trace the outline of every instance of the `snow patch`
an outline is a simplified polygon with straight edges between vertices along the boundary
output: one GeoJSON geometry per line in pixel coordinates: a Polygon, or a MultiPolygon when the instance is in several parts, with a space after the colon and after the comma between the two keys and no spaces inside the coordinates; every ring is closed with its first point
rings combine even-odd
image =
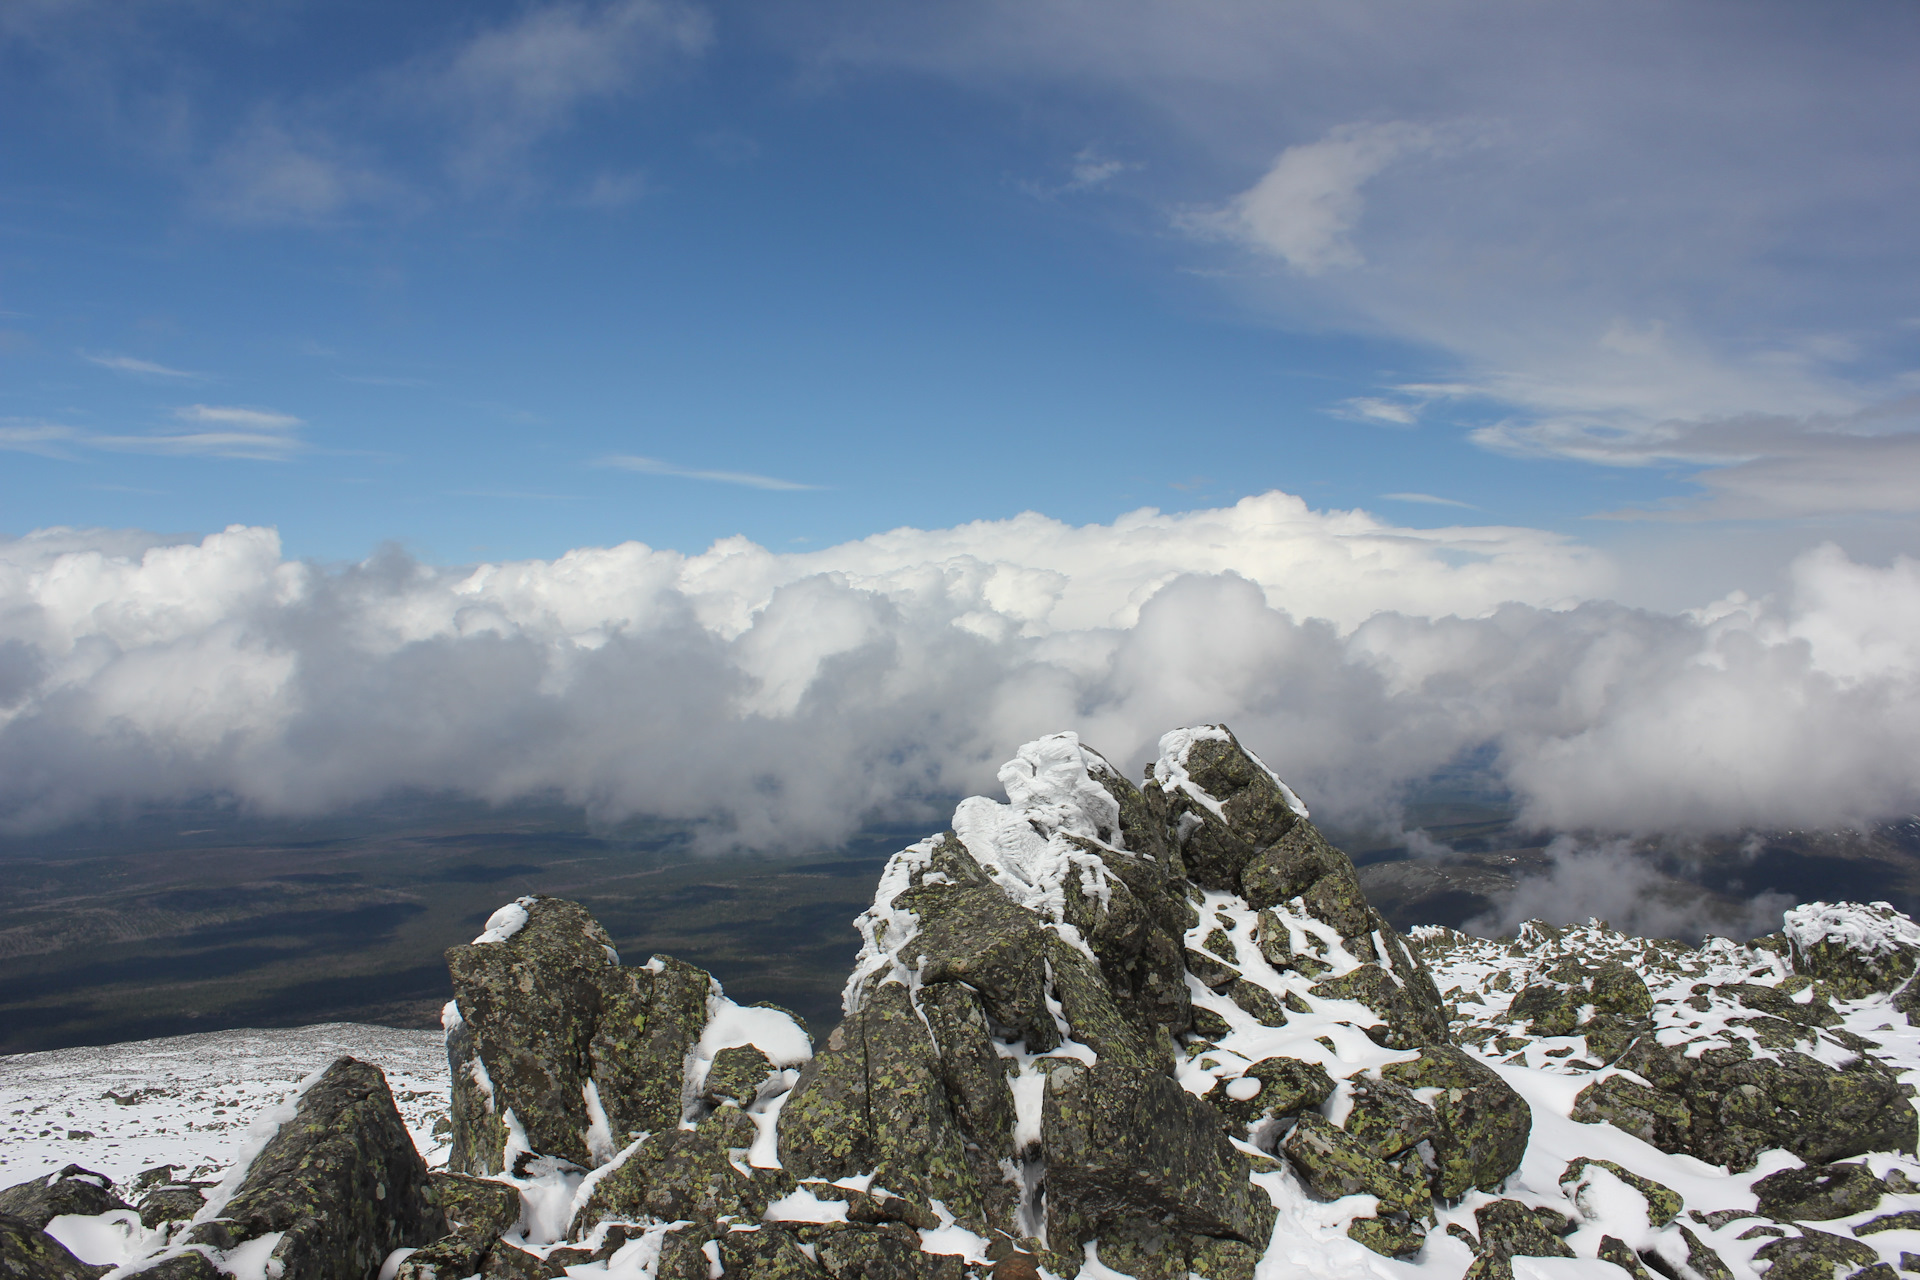
{"type": "Polygon", "coordinates": [[[524,896],[495,911],[489,918],[482,933],[473,939],[473,945],[490,944],[506,941],[525,927],[529,919],[528,908],[537,901],[537,896],[524,896]]]}

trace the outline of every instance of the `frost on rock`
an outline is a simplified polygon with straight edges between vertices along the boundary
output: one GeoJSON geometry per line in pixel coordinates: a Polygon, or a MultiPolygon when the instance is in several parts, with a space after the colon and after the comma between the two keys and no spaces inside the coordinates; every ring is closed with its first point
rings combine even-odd
{"type": "Polygon", "coordinates": [[[1785,912],[1783,931],[1795,971],[1823,982],[1837,995],[1848,999],[1891,990],[1910,981],[1920,963],[1920,927],[1883,901],[1870,904],[1815,902],[1785,912]]]}

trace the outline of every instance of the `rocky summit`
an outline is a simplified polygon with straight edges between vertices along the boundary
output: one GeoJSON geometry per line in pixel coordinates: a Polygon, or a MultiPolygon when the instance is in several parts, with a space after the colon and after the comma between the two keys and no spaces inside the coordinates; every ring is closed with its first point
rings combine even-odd
{"type": "Polygon", "coordinates": [[[1624,936],[1598,922],[1489,940],[1432,927],[1402,937],[1365,899],[1349,859],[1320,835],[1300,798],[1225,727],[1171,731],[1139,786],[1069,732],[1027,743],[999,772],[1007,801],[975,797],[960,804],[950,829],[896,853],[857,925],[864,943],[844,991],[844,1018],[818,1042],[784,1009],[735,1004],[704,971],[661,955],[629,966],[581,906],[548,896],[507,903],[472,943],[449,950],[447,1162],[429,1170],[406,1133],[380,1070],[347,1056],[320,1069],[255,1129],[255,1142],[216,1185],[152,1170],[128,1187],[76,1165],[0,1193],[0,1276],[102,1276],[109,1268],[86,1251],[112,1232],[127,1257],[112,1275],[437,1280],[604,1275],[641,1278],[1236,1280],[1286,1276],[1633,1276],[1645,1280],[1886,1280],[1920,1268],[1920,1162],[1915,1161],[1920,927],[1884,904],[1811,904],[1790,910],[1778,935],[1694,946],[1624,936]]]}

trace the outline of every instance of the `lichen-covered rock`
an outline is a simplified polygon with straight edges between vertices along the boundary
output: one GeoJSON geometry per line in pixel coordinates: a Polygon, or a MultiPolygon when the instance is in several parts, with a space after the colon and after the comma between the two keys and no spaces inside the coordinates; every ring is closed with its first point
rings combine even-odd
{"type": "Polygon", "coordinates": [[[514,1226],[522,1214],[522,1203],[517,1188],[507,1183],[442,1171],[430,1174],[429,1195],[440,1210],[450,1231],[485,1239],[498,1237],[514,1226]]]}
{"type": "Polygon", "coordinates": [[[431,1242],[403,1259],[396,1269],[395,1280],[459,1280],[481,1273],[490,1250],[498,1239],[456,1232],[431,1242]]]}
{"type": "Polygon", "coordinates": [[[1511,1260],[1514,1256],[1572,1258],[1573,1250],[1549,1228],[1535,1210],[1517,1201],[1502,1198],[1475,1210],[1475,1220],[1479,1228],[1478,1255],[1466,1272],[1466,1280],[1510,1280],[1513,1275],[1511,1260]]]}
{"type": "Polygon", "coordinates": [[[1263,1244],[1273,1222],[1271,1205],[1250,1185],[1247,1159],[1232,1147],[1217,1113],[1165,1075],[1099,1062],[1089,1067],[1069,1066],[1048,1077],[1042,1129],[1047,1175],[1048,1240],[1055,1249],[1071,1249],[1074,1243],[1099,1235],[1106,1225],[1148,1216],[1191,1233],[1263,1244]]]}
{"type": "Polygon", "coordinates": [[[870,1126],[875,1184],[924,1204],[939,1199],[960,1219],[978,1221],[981,1199],[966,1154],[964,1135],[942,1083],[937,1048],[911,1002],[910,990],[900,983],[884,983],[872,991],[859,1013],[866,1023],[868,1122],[870,1126]]]}
{"type": "Polygon", "coordinates": [[[1282,1001],[1265,988],[1244,980],[1232,982],[1226,992],[1233,1003],[1263,1025],[1271,1027],[1287,1026],[1287,1012],[1282,1001]]]}
{"type": "Polygon", "coordinates": [[[1162,737],[1160,761],[1153,767],[1144,790],[1146,802],[1164,828],[1173,834],[1188,876],[1201,887],[1238,893],[1243,869],[1259,853],[1278,842],[1305,817],[1304,808],[1271,770],[1243,748],[1225,726],[1210,725],[1176,731],[1162,737]]]}
{"type": "MultiPolygon", "coordinates": [[[[795,1177],[833,1179],[870,1173],[881,1187],[924,1203],[938,1198],[957,1215],[976,1221],[982,1206],[977,1174],[980,1161],[969,1156],[967,1138],[944,1083],[947,1076],[967,1069],[963,1060],[944,1071],[940,1053],[903,983],[875,983],[805,1070],[781,1112],[779,1140],[782,1163],[795,1177]]],[[[976,1079],[974,1122],[982,1123],[995,1104],[986,1079],[976,1079]]]]}
{"type": "Polygon", "coordinates": [[[1716,1060],[1705,1053],[1687,1081],[1686,1097],[1694,1119],[1689,1143],[1694,1154],[1738,1171],[1751,1167],[1758,1150],[1779,1146],[1812,1163],[1826,1163],[1874,1151],[1914,1151],[1916,1139],[1916,1117],[1909,1090],[1889,1067],[1864,1055],[1838,1070],[1802,1053],[1785,1049],[1774,1059],[1716,1060]]]}
{"type": "Polygon", "coordinates": [[[1864,1163],[1842,1163],[1781,1170],[1753,1182],[1759,1212],[1778,1220],[1821,1221],[1846,1217],[1875,1208],[1888,1188],[1864,1163]]]}
{"type": "Polygon", "coordinates": [[[1600,1218],[1592,1203],[1590,1189],[1596,1180],[1595,1171],[1603,1171],[1638,1193],[1645,1202],[1649,1223],[1656,1228],[1669,1225],[1683,1207],[1683,1199],[1678,1193],[1660,1183],[1637,1174],[1612,1161],[1582,1157],[1571,1161],[1559,1179],[1561,1185],[1579,1208],[1592,1220],[1600,1218]]]}
{"type": "Polygon", "coordinates": [[[112,1268],[83,1263],[61,1244],[32,1221],[10,1213],[0,1212],[0,1276],[10,1280],[93,1280],[107,1273],[112,1268]]]}
{"type": "Polygon", "coordinates": [[[1665,1151],[1677,1152],[1690,1150],[1692,1113],[1683,1099],[1639,1083],[1623,1075],[1611,1075],[1584,1088],[1576,1098],[1570,1117],[1578,1122],[1591,1124],[1608,1123],[1665,1151]]]}
{"type": "Polygon", "coordinates": [[[479,1280],[557,1280],[563,1273],[543,1256],[514,1246],[502,1241],[493,1241],[487,1250],[480,1264],[479,1280]]]}
{"type": "Polygon", "coordinates": [[[708,974],[662,956],[639,968],[623,967],[605,932],[578,903],[533,896],[501,908],[476,942],[446,952],[456,996],[448,1012],[454,1134],[450,1168],[485,1175],[505,1167],[506,1113],[511,1110],[531,1150],[591,1168],[634,1137],[679,1123],[684,1105],[683,1065],[705,1022],[714,987],[708,974]]]}
{"type": "Polygon", "coordinates": [[[138,1212],[143,1225],[151,1231],[164,1223],[190,1220],[205,1203],[206,1197],[199,1187],[169,1184],[153,1187],[139,1201],[138,1212]]]}
{"type": "Polygon", "coordinates": [[[1653,1273],[1649,1271],[1634,1250],[1618,1237],[1603,1235],[1596,1255],[1600,1260],[1608,1262],[1626,1271],[1636,1280],[1654,1280],[1653,1273]]]}
{"type": "Polygon", "coordinates": [[[1586,1035],[1591,1053],[1607,1061],[1626,1048],[1652,1010],[1652,999],[1643,979],[1619,961],[1603,961],[1593,965],[1567,959],[1546,974],[1546,980],[1530,985],[1514,998],[1508,1010],[1510,1019],[1527,1022],[1530,1035],[1549,1037],[1586,1035]]]}
{"type": "Polygon", "coordinates": [[[1238,1137],[1263,1121],[1294,1116],[1307,1109],[1320,1106],[1334,1091],[1333,1081],[1321,1064],[1285,1057],[1276,1057],[1255,1062],[1244,1070],[1241,1078],[1256,1081],[1260,1088],[1242,1099],[1230,1095],[1231,1082],[1204,1095],[1204,1099],[1224,1116],[1238,1137]]]}
{"type": "Polygon", "coordinates": [[[711,1263],[704,1249],[710,1234],[696,1225],[670,1232],[663,1237],[655,1271],[655,1280],[709,1280],[711,1273],[711,1263]]]}
{"type": "Polygon", "coordinates": [[[1382,1077],[1412,1090],[1436,1090],[1428,1104],[1436,1114],[1432,1145],[1436,1162],[1431,1174],[1432,1193],[1448,1201],[1462,1196],[1471,1188],[1493,1191],[1520,1165],[1531,1132],[1532,1114],[1529,1104],[1489,1068],[1453,1045],[1423,1046],[1417,1060],[1386,1066],[1382,1077]]]}
{"type": "Polygon", "coordinates": [[[606,1218],[688,1221],[716,1230],[719,1219],[729,1216],[755,1220],[764,1209],[772,1191],[777,1197],[787,1184],[775,1172],[765,1183],[740,1170],[729,1157],[732,1149],[751,1141],[751,1121],[744,1130],[728,1128],[728,1116],[719,1113],[692,1130],[674,1128],[651,1136],[626,1153],[624,1159],[600,1172],[585,1203],[578,1208],[570,1227],[570,1238],[580,1239],[606,1218]]]}
{"type": "Polygon", "coordinates": [[[875,1158],[868,1099],[865,1017],[849,1016],[830,1033],[826,1043],[804,1067],[781,1112],[778,1137],[781,1164],[798,1176],[836,1179],[871,1172],[875,1158]]]}
{"type": "MultiPolygon", "coordinates": [[[[1403,1245],[1416,1234],[1411,1228],[1432,1218],[1425,1176],[1417,1157],[1393,1163],[1378,1157],[1362,1140],[1341,1131],[1316,1112],[1303,1113],[1280,1148],[1312,1192],[1328,1200],[1361,1193],[1377,1197],[1384,1225],[1364,1228],[1352,1235],[1360,1242],[1390,1255],[1407,1252],[1403,1245]]],[[[1423,1239],[1424,1229],[1416,1233],[1423,1239]]]]}
{"type": "Polygon", "coordinates": [[[723,1049],[716,1054],[701,1087],[702,1095],[709,1103],[716,1105],[729,1100],[743,1107],[754,1101],[761,1086],[774,1071],[773,1064],[764,1052],[750,1044],[723,1049]]]}
{"type": "Polygon", "coordinates": [[[1449,1041],[1444,1008],[1428,977],[1422,984],[1424,969],[1406,976],[1383,969],[1379,964],[1362,964],[1342,975],[1321,980],[1313,988],[1313,993],[1324,998],[1356,1001],[1366,1005],[1383,1021],[1367,1028],[1368,1034],[1386,1047],[1406,1050],[1449,1041]]]}
{"type": "Polygon", "coordinates": [[[1842,1274],[1877,1264],[1880,1256],[1873,1248],[1858,1241],[1803,1227],[1799,1235],[1774,1240],[1755,1251],[1753,1260],[1770,1264],[1764,1274],[1771,1280],[1834,1280],[1836,1267],[1845,1269],[1842,1274]]]}
{"type": "Polygon", "coordinates": [[[243,1180],[215,1217],[194,1228],[188,1240],[222,1249],[275,1232],[283,1233],[269,1255],[284,1280],[362,1280],[396,1247],[424,1245],[444,1234],[444,1219],[429,1191],[428,1172],[399,1115],[382,1071],[370,1064],[342,1056],[299,1097],[296,1110],[253,1159],[243,1180]]]}
{"type": "Polygon", "coordinates": [[[918,916],[920,927],[911,944],[922,983],[963,982],[977,991],[989,1016],[1019,1033],[1031,1051],[1046,1052],[1058,1046],[1058,1030],[1045,1015],[1047,932],[1042,921],[1012,901],[995,885],[935,885],[911,886],[892,905],[918,916]]]}
{"type": "Polygon", "coordinates": [[[1920,927],[1885,902],[1867,904],[1815,902],[1786,911],[1783,928],[1794,972],[1823,982],[1840,998],[1853,999],[1879,992],[1891,991],[1913,977],[1920,965],[1920,927]]]}
{"type": "Polygon", "coordinates": [[[1243,1242],[1214,1237],[1188,1235],[1152,1220],[1138,1220],[1107,1227],[1092,1248],[1097,1261],[1111,1272],[1142,1280],[1191,1280],[1195,1276],[1208,1280],[1252,1280],[1261,1251],[1243,1242]]]}
{"type": "Polygon", "coordinates": [[[44,1228],[52,1218],[62,1215],[91,1215],[132,1208],[114,1193],[112,1179],[76,1164],[69,1164],[57,1172],[0,1190],[0,1212],[29,1222],[37,1228],[44,1228]]]}
{"type": "Polygon", "coordinates": [[[919,1233],[901,1223],[860,1224],[848,1223],[818,1228],[806,1233],[822,1267],[835,1280],[961,1280],[966,1272],[960,1257],[923,1253],[919,1233]]]}
{"type": "MultiPolygon", "coordinates": [[[[171,1249],[152,1261],[143,1261],[136,1273],[142,1280],[228,1280],[230,1273],[220,1269],[203,1250],[190,1247],[171,1249]]],[[[104,1268],[91,1268],[87,1274],[99,1274],[104,1268]]],[[[46,1280],[59,1280],[57,1273],[46,1280]]]]}
{"type": "Polygon", "coordinates": [[[1391,1159],[1433,1135],[1437,1119],[1433,1110],[1418,1100],[1409,1089],[1391,1080],[1372,1081],[1361,1079],[1352,1084],[1350,1111],[1341,1127],[1351,1136],[1358,1139],[1374,1154],[1383,1159],[1391,1159]]]}
{"type": "Polygon", "coordinates": [[[804,1250],[792,1234],[776,1226],[769,1225],[739,1230],[729,1230],[716,1237],[722,1276],[741,1276],[750,1280],[824,1280],[828,1273],[824,1267],[804,1250]]]}

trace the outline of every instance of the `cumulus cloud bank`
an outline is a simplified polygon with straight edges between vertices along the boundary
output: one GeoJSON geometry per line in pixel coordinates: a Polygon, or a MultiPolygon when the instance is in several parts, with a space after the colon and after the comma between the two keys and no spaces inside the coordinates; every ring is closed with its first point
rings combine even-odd
{"type": "Polygon", "coordinates": [[[267,813],[313,812],[405,787],[445,788],[495,800],[559,791],[604,820],[639,813],[706,821],[715,841],[772,849],[837,839],[875,817],[930,819],[953,793],[987,789],[1010,748],[1040,733],[1071,726],[1136,772],[1164,728],[1224,719],[1333,820],[1391,819],[1401,790],[1467,750],[1487,750],[1532,822],[1607,832],[1827,824],[1908,808],[1920,787],[1920,562],[1865,566],[1828,547],[1801,556],[1781,599],[1732,598],[1677,616],[1607,604],[1610,566],[1593,551],[1539,530],[1491,527],[1403,528],[1270,492],[1227,508],[1071,527],[1035,514],[941,530],[901,529],[820,552],[781,555],[736,537],[693,557],[632,543],[541,560],[446,569],[390,553],[337,570],[285,558],[273,530],[236,526],[193,543],[123,532],[45,531],[0,544],[0,818],[18,830],[60,822],[121,802],[224,793],[267,813]]]}

